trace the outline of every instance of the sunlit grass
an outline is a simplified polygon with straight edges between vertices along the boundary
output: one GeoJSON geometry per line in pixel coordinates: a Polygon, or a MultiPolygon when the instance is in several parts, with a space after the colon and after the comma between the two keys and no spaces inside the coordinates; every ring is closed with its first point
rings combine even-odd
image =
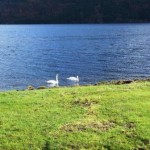
{"type": "Polygon", "coordinates": [[[39,149],[43,150],[54,149],[112,149],[116,150],[140,149],[150,149],[150,82],[134,82],[130,84],[120,85],[108,85],[77,87],[47,89],[43,90],[23,91],[0,92],[0,149],[5,150],[33,150],[39,149]]]}

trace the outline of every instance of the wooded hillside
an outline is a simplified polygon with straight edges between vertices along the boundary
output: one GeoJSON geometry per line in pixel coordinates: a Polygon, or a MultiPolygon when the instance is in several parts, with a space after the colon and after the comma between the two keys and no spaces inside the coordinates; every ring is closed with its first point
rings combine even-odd
{"type": "Polygon", "coordinates": [[[0,23],[111,23],[132,22],[150,22],[150,0],[0,0],[0,23]]]}

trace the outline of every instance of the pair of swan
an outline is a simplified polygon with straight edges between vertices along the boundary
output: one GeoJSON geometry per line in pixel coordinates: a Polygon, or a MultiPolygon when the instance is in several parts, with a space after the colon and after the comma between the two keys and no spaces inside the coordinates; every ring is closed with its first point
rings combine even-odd
{"type": "MultiPolygon", "coordinates": [[[[58,78],[58,74],[56,74],[56,80],[50,80],[46,81],[46,83],[51,84],[58,84],[59,83],[58,78]]],[[[79,82],[79,77],[78,76],[76,77],[70,77],[66,79],[74,82],[79,82]]]]}

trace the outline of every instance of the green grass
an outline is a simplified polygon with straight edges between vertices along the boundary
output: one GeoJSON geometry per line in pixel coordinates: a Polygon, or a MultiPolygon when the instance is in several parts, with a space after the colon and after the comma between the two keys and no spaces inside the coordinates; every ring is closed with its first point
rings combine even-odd
{"type": "Polygon", "coordinates": [[[134,82],[130,84],[120,85],[104,85],[79,87],[59,88],[41,90],[25,91],[16,91],[0,92],[0,150],[38,150],[61,149],[79,149],[126,150],[150,150],[150,82],[144,81],[146,82],[134,82]]]}

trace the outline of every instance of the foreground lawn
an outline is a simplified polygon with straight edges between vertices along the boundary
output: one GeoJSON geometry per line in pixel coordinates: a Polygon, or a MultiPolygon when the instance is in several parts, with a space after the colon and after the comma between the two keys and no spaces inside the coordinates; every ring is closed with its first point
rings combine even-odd
{"type": "Polygon", "coordinates": [[[42,90],[0,92],[0,150],[38,150],[61,149],[99,149],[106,150],[104,149],[117,150],[150,150],[150,82],[134,82],[134,83],[123,85],[107,85],[63,88],[58,88],[42,90]]]}

